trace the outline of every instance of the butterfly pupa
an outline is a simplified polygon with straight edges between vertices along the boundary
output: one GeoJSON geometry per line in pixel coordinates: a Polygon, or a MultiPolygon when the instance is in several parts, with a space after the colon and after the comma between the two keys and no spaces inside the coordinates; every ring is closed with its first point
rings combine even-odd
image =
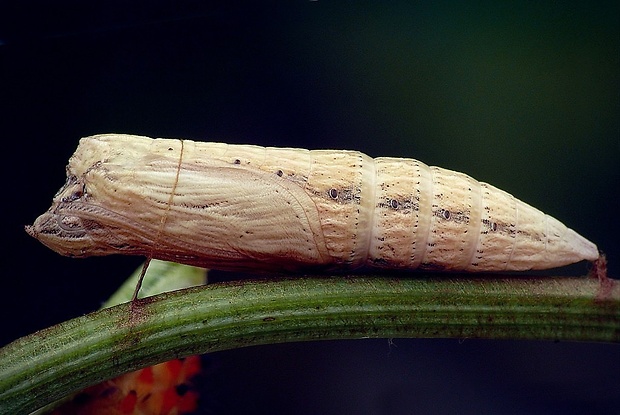
{"type": "Polygon", "coordinates": [[[454,271],[516,271],[553,268],[600,257],[596,246],[552,217],[501,190],[459,172],[428,166],[418,160],[380,157],[374,159],[356,151],[274,148],[112,134],[82,138],[67,167],[67,181],[54,198],[51,208],[25,230],[57,253],[74,257],[115,254],[141,255],[216,269],[303,272],[321,270],[351,270],[359,268],[454,271]]]}

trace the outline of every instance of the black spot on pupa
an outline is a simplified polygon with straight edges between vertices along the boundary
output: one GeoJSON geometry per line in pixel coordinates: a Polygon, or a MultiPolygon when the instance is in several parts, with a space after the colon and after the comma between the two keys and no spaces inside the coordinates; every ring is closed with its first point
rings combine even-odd
{"type": "Polygon", "coordinates": [[[233,163],[237,165],[238,165],[242,162],[238,159],[235,159],[233,163]]]}
{"type": "Polygon", "coordinates": [[[451,216],[451,212],[448,210],[444,209],[442,213],[441,212],[442,217],[446,220],[450,220],[451,216]]]}
{"type": "Polygon", "coordinates": [[[277,170],[276,173],[277,176],[282,177],[283,175],[283,171],[281,170],[277,170]]]}
{"type": "Polygon", "coordinates": [[[66,197],[63,197],[61,200],[66,203],[75,201],[80,199],[85,193],[85,186],[82,187],[82,188],[75,191],[70,195],[66,197]]]}
{"type": "Polygon", "coordinates": [[[495,232],[497,231],[499,227],[497,223],[492,221],[488,219],[483,219],[482,221],[483,223],[490,231],[495,232]]]}

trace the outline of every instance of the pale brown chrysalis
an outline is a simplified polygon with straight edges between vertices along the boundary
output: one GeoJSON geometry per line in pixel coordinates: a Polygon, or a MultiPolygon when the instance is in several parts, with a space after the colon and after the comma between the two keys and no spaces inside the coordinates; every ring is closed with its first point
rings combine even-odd
{"type": "Polygon", "coordinates": [[[83,137],[67,168],[67,182],[55,196],[51,208],[25,230],[57,253],[75,257],[115,254],[144,255],[177,262],[226,270],[304,271],[315,269],[352,269],[364,266],[391,269],[418,269],[476,271],[498,271],[554,268],[583,260],[594,261],[599,255],[596,246],[555,219],[488,184],[476,181],[465,174],[427,165],[413,159],[371,158],[357,151],[316,150],[273,148],[111,134],[83,137]]]}

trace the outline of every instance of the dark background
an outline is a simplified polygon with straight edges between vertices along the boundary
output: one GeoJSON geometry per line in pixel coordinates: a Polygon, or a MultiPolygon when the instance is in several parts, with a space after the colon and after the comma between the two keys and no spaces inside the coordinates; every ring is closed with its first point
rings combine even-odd
{"type": "MultiPolygon", "coordinates": [[[[503,189],[556,217],[594,242],[609,255],[611,274],[620,275],[619,215],[620,153],[620,14],[617,2],[512,3],[316,1],[281,2],[133,2],[129,8],[122,2],[17,2],[0,5],[0,132],[3,144],[4,230],[0,345],[42,328],[96,309],[143,259],[110,257],[79,260],[62,258],[26,235],[22,228],[49,207],[52,196],[64,182],[64,166],[81,136],[112,132],[266,145],[362,150],[372,156],[401,156],[464,172],[503,189]]],[[[419,413],[470,413],[535,414],[620,413],[620,347],[600,344],[509,341],[396,339],[391,347],[386,339],[264,346],[217,353],[205,358],[208,368],[203,388],[203,413],[392,414],[419,413]]],[[[576,272],[586,273],[583,263],[576,272]]]]}

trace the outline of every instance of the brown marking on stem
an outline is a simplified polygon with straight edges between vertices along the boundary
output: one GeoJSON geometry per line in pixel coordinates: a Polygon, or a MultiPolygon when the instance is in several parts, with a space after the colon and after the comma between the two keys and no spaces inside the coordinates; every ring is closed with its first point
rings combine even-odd
{"type": "Polygon", "coordinates": [[[599,285],[595,299],[596,302],[603,302],[609,299],[618,281],[608,277],[607,272],[607,260],[605,255],[601,251],[599,258],[592,263],[593,267],[590,272],[590,277],[598,279],[599,285]]]}

